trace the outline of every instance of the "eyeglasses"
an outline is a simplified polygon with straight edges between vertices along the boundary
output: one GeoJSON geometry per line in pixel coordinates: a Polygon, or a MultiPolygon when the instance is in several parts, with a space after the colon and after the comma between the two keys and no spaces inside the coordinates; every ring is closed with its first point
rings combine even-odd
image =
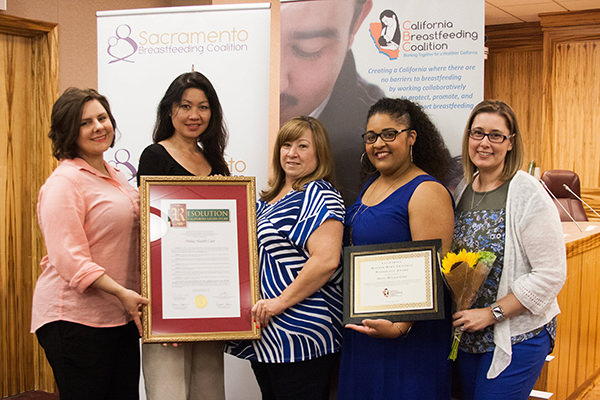
{"type": "Polygon", "coordinates": [[[486,136],[491,143],[501,143],[515,135],[506,135],[493,131],[489,133],[485,133],[483,130],[477,129],[473,129],[468,131],[469,137],[472,139],[479,141],[483,140],[486,136]]]}
{"type": "Polygon", "coordinates": [[[398,135],[404,132],[412,130],[409,128],[403,129],[399,131],[392,128],[383,130],[381,133],[375,133],[371,131],[365,132],[367,133],[362,134],[363,141],[367,144],[372,144],[378,140],[379,136],[383,141],[387,142],[391,142],[395,140],[398,135]]]}

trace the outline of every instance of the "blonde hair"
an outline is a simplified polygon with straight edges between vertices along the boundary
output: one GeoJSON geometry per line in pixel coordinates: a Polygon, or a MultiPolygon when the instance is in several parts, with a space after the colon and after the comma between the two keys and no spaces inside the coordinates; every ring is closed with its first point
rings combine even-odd
{"type": "Polygon", "coordinates": [[[510,139],[512,142],[512,149],[506,153],[503,169],[499,179],[504,182],[510,180],[522,167],[524,156],[523,142],[515,113],[509,105],[499,100],[484,100],[475,106],[470,115],[464,131],[462,145],[462,160],[464,177],[468,183],[472,183],[477,169],[469,157],[469,131],[476,116],[482,113],[492,113],[501,116],[505,121],[506,125],[509,130],[509,135],[513,135],[510,139]]]}
{"type": "Polygon", "coordinates": [[[302,191],[305,184],[312,181],[321,180],[325,180],[334,185],[334,164],[329,141],[326,130],[318,120],[312,117],[306,116],[298,116],[289,120],[282,125],[279,131],[275,142],[271,166],[273,174],[269,182],[269,189],[261,191],[261,199],[266,202],[270,201],[276,197],[284,186],[286,176],[284,171],[281,166],[280,156],[282,145],[287,142],[293,142],[302,136],[307,128],[311,131],[316,152],[317,166],[313,172],[305,176],[298,178],[293,184],[293,189],[297,191],[302,191]]]}

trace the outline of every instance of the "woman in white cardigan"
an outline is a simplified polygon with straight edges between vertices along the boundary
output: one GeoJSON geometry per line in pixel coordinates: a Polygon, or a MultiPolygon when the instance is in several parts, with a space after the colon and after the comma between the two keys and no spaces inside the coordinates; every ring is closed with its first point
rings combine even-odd
{"type": "Polygon", "coordinates": [[[453,316],[453,325],[463,330],[457,361],[458,372],[465,400],[527,399],[541,370],[546,356],[553,348],[556,331],[556,315],[560,312],[556,298],[566,278],[566,255],[560,220],[557,210],[550,198],[536,179],[520,170],[523,162],[523,148],[521,136],[514,111],[502,101],[487,100],[478,104],[470,115],[463,138],[462,154],[464,178],[455,190],[456,214],[453,250],[492,251],[497,258],[471,309],[457,312],[453,316]]]}

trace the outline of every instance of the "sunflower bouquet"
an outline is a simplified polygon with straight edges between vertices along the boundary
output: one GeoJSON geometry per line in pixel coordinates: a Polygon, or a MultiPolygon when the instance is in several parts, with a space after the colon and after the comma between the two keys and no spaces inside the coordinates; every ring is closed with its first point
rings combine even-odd
{"type": "MultiPolygon", "coordinates": [[[[487,251],[473,252],[467,252],[464,248],[457,253],[448,252],[442,261],[442,269],[443,275],[451,293],[457,311],[465,310],[471,307],[475,299],[476,295],[489,273],[496,258],[495,254],[487,251]]],[[[448,358],[453,361],[456,359],[458,348],[463,331],[459,328],[455,328],[453,334],[453,340],[450,354],[448,358]]]]}

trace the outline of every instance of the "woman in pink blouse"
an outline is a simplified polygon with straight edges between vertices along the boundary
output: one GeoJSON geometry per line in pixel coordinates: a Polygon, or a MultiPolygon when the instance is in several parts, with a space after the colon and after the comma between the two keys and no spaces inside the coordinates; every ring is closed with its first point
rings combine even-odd
{"type": "Polygon", "coordinates": [[[54,155],[59,161],[59,165],[41,188],[38,201],[38,219],[48,253],[41,261],[42,272],[37,282],[33,299],[32,326],[53,370],[61,400],[78,399],[138,399],[139,373],[139,335],[141,331],[140,314],[142,305],[149,302],[139,294],[139,195],[122,174],[103,160],[103,153],[114,144],[116,124],[106,98],[91,88],[86,90],[71,88],[65,91],[53,106],[49,136],[52,141],[54,155]]]}

